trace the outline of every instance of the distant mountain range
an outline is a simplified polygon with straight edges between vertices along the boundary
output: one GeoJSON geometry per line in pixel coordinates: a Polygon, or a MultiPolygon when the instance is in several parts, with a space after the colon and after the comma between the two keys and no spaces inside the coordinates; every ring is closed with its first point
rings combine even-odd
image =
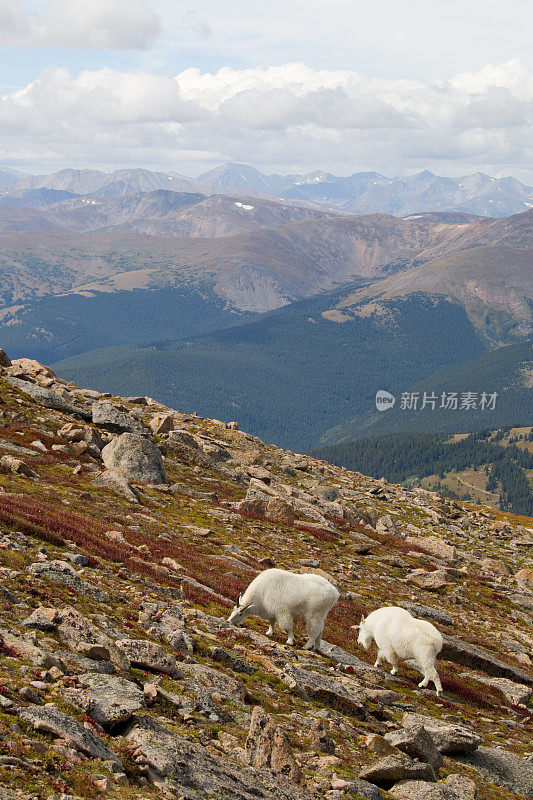
{"type": "MultiPolygon", "coordinates": [[[[110,173],[69,169],[44,178],[0,172],[0,345],[11,354],[57,363],[60,374],[109,390],[127,387],[130,394],[148,394],[208,416],[237,419],[246,430],[298,450],[349,438],[359,429],[374,435],[386,421],[396,431],[394,414],[375,417],[374,395],[379,388],[396,393],[441,377],[441,372],[481,357],[487,375],[494,366],[496,389],[505,388],[508,375],[500,356],[506,346],[528,342],[533,332],[533,210],[528,187],[477,175],[454,182],[425,173],[392,181],[370,172],[341,180],[319,172],[309,176],[263,176],[251,167],[227,164],[192,181],[176,174],[133,169],[110,173]],[[478,204],[497,196],[521,198],[521,213],[488,216],[451,203],[451,183],[478,204]],[[371,202],[406,203],[409,195],[417,211],[403,216],[384,213],[360,214],[349,205],[371,202]],[[323,202],[312,194],[334,185],[338,200],[323,202]],[[415,198],[425,198],[432,209],[425,211],[415,198]]],[[[528,424],[529,383],[519,387],[497,424],[528,424]]],[[[464,421],[465,431],[485,423],[471,414],[464,421]]]]}
{"type": "Polygon", "coordinates": [[[430,211],[455,211],[483,216],[501,217],[519,213],[533,207],[533,189],[511,177],[495,178],[480,172],[456,178],[438,176],[427,170],[407,177],[388,177],[375,172],[358,172],[345,178],[318,171],[309,174],[265,175],[249,165],[229,163],[215,168],[193,179],[174,172],[165,173],[143,169],[128,169],[109,172],[67,169],[47,175],[33,176],[6,169],[0,170],[0,204],[39,207],[62,201],[72,195],[111,198],[163,189],[179,192],[240,195],[268,198],[356,214],[381,212],[401,216],[430,211]]]}

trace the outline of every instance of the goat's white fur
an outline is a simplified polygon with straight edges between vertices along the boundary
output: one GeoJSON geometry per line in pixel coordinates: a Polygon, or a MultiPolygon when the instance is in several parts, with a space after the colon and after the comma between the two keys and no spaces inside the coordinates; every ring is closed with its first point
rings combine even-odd
{"type": "Polygon", "coordinates": [[[404,608],[391,606],[378,609],[369,614],[367,618],[362,617],[359,629],[358,643],[368,650],[373,639],[378,647],[377,659],[374,666],[379,667],[384,659],[392,665],[391,674],[396,674],[398,659],[406,659],[415,661],[423,675],[423,680],[418,684],[420,688],[427,686],[431,680],[434,684],[438,696],[443,689],[435,665],[436,657],[443,647],[443,638],[439,631],[428,621],[416,619],[404,608]]]}
{"type": "Polygon", "coordinates": [[[312,573],[298,574],[280,569],[272,568],[263,571],[252,581],[229,616],[228,621],[238,626],[247,615],[254,615],[269,622],[267,633],[268,637],[274,634],[276,624],[288,634],[287,645],[294,645],[293,625],[295,620],[305,620],[308,639],[304,648],[319,650],[326,617],[328,613],[340,596],[338,590],[323,577],[312,573]]]}

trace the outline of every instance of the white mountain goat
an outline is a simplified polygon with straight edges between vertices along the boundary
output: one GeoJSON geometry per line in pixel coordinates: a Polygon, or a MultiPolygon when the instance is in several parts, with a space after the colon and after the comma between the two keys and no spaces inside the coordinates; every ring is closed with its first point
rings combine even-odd
{"type": "Polygon", "coordinates": [[[359,629],[358,643],[368,650],[373,639],[378,647],[377,659],[374,666],[379,667],[384,659],[392,665],[391,674],[396,674],[398,659],[404,659],[415,661],[423,675],[423,680],[417,685],[421,688],[426,687],[431,680],[434,684],[438,696],[442,690],[442,685],[435,667],[435,660],[443,645],[443,638],[439,631],[428,621],[416,619],[404,608],[391,606],[378,609],[369,614],[366,618],[362,617],[359,629]]]}
{"type": "Polygon", "coordinates": [[[271,637],[274,633],[276,624],[288,634],[287,645],[294,645],[293,625],[295,620],[305,620],[308,639],[304,648],[319,650],[326,617],[328,613],[340,596],[336,588],[324,578],[315,574],[297,574],[280,569],[272,568],[261,572],[250,584],[234,608],[228,620],[238,626],[246,616],[253,615],[270,622],[266,634],[271,637]]]}

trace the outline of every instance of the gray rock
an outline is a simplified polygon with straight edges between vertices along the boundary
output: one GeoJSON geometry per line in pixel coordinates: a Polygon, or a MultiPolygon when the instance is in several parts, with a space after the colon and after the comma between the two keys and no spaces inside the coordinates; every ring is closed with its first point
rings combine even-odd
{"type": "Polygon", "coordinates": [[[190,676],[195,686],[201,684],[209,690],[209,693],[215,693],[232,700],[244,701],[246,692],[244,686],[241,681],[219,670],[200,664],[193,664],[181,663],[180,670],[184,676],[190,676]]]}
{"type": "Polygon", "coordinates": [[[231,652],[228,652],[219,647],[212,647],[211,651],[213,659],[230,667],[234,672],[238,672],[244,674],[251,675],[255,673],[256,669],[231,652]]]}
{"type": "Polygon", "coordinates": [[[480,747],[470,755],[459,758],[461,762],[476,768],[480,772],[489,780],[499,786],[528,797],[533,797],[533,764],[529,759],[518,756],[504,749],[491,747],[480,747]]]}
{"type": "Polygon", "coordinates": [[[126,639],[122,639],[115,642],[118,649],[122,651],[127,657],[132,665],[140,668],[172,675],[176,674],[177,668],[177,662],[175,657],[167,652],[161,645],[148,640],[126,639]]]}
{"type": "Polygon", "coordinates": [[[273,717],[265,712],[261,706],[255,706],[252,713],[249,731],[245,744],[246,762],[250,765],[257,768],[269,768],[275,773],[282,774],[296,781],[301,777],[301,771],[294,757],[288,736],[276,723],[273,717]]]}
{"type": "Polygon", "coordinates": [[[327,676],[311,670],[306,670],[289,664],[284,670],[281,676],[283,680],[293,692],[304,699],[315,699],[346,714],[356,717],[361,720],[367,720],[364,691],[353,680],[327,676]]]}
{"type": "Polygon", "coordinates": [[[137,711],[142,707],[144,699],[143,691],[132,682],[121,677],[105,675],[91,672],[77,676],[82,689],[65,689],[63,694],[68,700],[81,707],[89,717],[106,729],[111,729],[118,724],[126,721],[137,711]]]}
{"type": "Polygon", "coordinates": [[[55,736],[63,738],[75,749],[89,757],[112,762],[122,767],[120,760],[104,741],[91,731],[87,730],[72,717],[59,710],[56,706],[49,705],[45,706],[20,708],[16,711],[20,718],[30,723],[35,730],[48,732],[55,736]]]}
{"type": "Polygon", "coordinates": [[[115,433],[122,433],[126,432],[143,434],[148,435],[149,431],[140,420],[134,417],[128,413],[108,403],[97,402],[92,404],[92,419],[93,423],[103,428],[115,433]]]}
{"type": "Polygon", "coordinates": [[[362,797],[368,800],[383,800],[384,796],[381,791],[376,785],[366,781],[358,779],[354,781],[350,781],[349,786],[347,791],[352,794],[355,794],[358,798],[362,797]]]}
{"type": "Polygon", "coordinates": [[[69,563],[59,560],[53,560],[44,562],[35,562],[28,567],[28,571],[32,576],[60,583],[72,589],[81,595],[91,597],[99,602],[106,603],[108,599],[104,592],[97,588],[80,577],[69,563]]]}
{"type": "Polygon", "coordinates": [[[42,387],[28,381],[22,380],[12,377],[4,377],[4,380],[11,385],[27,394],[37,402],[45,407],[61,411],[87,420],[91,420],[91,415],[82,408],[65,400],[53,391],[42,387]]]}
{"type": "Polygon", "coordinates": [[[396,782],[409,779],[417,781],[436,781],[436,776],[434,770],[429,764],[414,761],[406,755],[400,754],[398,755],[389,755],[366,767],[359,774],[359,778],[368,781],[384,788],[388,788],[396,782]]]}
{"type": "Polygon", "coordinates": [[[166,474],[161,454],[156,445],[150,439],[137,433],[123,433],[103,448],[102,453],[102,458],[106,468],[117,472],[129,480],[142,483],[161,484],[166,483],[166,474]]]}
{"type": "Polygon", "coordinates": [[[446,625],[453,625],[453,619],[445,612],[441,610],[432,608],[428,606],[406,601],[402,601],[398,605],[409,611],[413,616],[429,620],[446,625]]]}
{"type": "Polygon", "coordinates": [[[226,758],[218,758],[199,745],[188,741],[150,717],[133,717],[125,737],[140,750],[148,777],[153,782],[164,783],[177,794],[189,800],[207,800],[211,798],[230,798],[234,800],[310,800],[310,795],[283,775],[275,774],[269,769],[245,766],[226,758]]]}
{"type": "Polygon", "coordinates": [[[33,478],[39,478],[39,474],[29,467],[27,463],[22,460],[11,455],[3,455],[0,459],[0,465],[5,468],[10,470],[14,474],[19,474],[33,478]]]}
{"type": "Polygon", "coordinates": [[[113,470],[107,470],[97,475],[93,480],[93,484],[98,487],[107,488],[117,492],[131,502],[138,503],[138,493],[135,488],[131,486],[125,476],[113,470]]]}
{"type": "Polygon", "coordinates": [[[475,732],[463,726],[414,713],[405,713],[402,718],[402,726],[409,729],[413,726],[422,725],[432,738],[439,752],[443,754],[470,753],[477,749],[483,739],[475,732]]]}
{"type": "Polygon", "coordinates": [[[515,682],[527,685],[533,685],[533,676],[522,670],[506,663],[479,647],[462,641],[460,639],[443,634],[444,645],[438,657],[473,669],[482,671],[491,676],[506,678],[515,682]]]}
{"type": "Polygon", "coordinates": [[[451,781],[447,780],[443,782],[435,783],[430,783],[425,781],[407,780],[401,782],[397,784],[389,790],[389,795],[397,800],[474,800],[476,793],[475,785],[467,778],[453,775],[449,778],[459,778],[459,780],[451,781]]]}
{"type": "Polygon", "coordinates": [[[423,725],[411,725],[387,734],[384,737],[389,743],[411,757],[429,764],[436,770],[443,764],[443,758],[432,737],[428,732],[423,725]]]}

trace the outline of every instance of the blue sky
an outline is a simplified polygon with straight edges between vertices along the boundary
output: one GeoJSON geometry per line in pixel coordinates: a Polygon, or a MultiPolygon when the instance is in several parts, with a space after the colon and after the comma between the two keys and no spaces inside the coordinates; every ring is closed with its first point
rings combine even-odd
{"type": "Polygon", "coordinates": [[[251,0],[198,0],[194,4],[163,0],[0,0],[0,43],[3,49],[0,81],[0,163],[30,172],[49,171],[67,166],[106,168],[144,166],[193,174],[225,160],[244,161],[268,171],[305,171],[318,168],[345,174],[361,169],[375,169],[390,174],[404,174],[426,168],[453,176],[478,169],[500,175],[509,174],[532,181],[533,68],[530,35],[533,12],[523,0],[461,0],[375,0],[371,3],[354,0],[272,0],[268,3],[251,0]]]}

